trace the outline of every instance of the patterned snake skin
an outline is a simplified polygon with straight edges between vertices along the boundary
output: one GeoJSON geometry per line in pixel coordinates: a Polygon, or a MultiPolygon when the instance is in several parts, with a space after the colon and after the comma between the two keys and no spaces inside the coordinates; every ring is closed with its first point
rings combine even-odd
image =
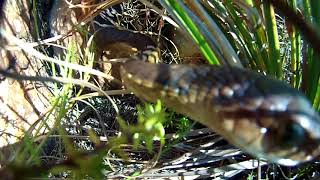
{"type": "Polygon", "coordinates": [[[253,155],[282,165],[291,166],[310,160],[319,155],[320,151],[319,145],[320,139],[320,117],[312,108],[310,104],[303,94],[284,83],[251,71],[237,68],[206,65],[179,65],[153,64],[145,61],[156,61],[160,57],[152,41],[146,35],[115,29],[110,27],[99,30],[96,34],[97,42],[110,43],[124,42],[132,45],[142,52],[123,63],[120,69],[121,77],[126,87],[139,97],[148,101],[154,102],[158,99],[162,100],[165,105],[209,127],[221,135],[232,144],[253,155]]]}

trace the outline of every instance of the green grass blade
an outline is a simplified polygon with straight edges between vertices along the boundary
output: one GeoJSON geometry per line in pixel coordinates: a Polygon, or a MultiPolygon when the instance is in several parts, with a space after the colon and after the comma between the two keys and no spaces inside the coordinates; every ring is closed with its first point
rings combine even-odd
{"type": "Polygon", "coordinates": [[[268,3],[264,2],[263,4],[265,20],[266,20],[266,30],[268,39],[269,55],[269,60],[271,64],[270,73],[276,77],[278,78],[282,78],[281,75],[281,71],[279,62],[281,61],[280,58],[280,47],[277,29],[276,23],[275,14],[273,7],[270,3],[268,3]]]}
{"type": "Polygon", "coordinates": [[[263,49],[263,42],[260,40],[263,35],[257,33],[262,33],[258,31],[251,33],[244,21],[244,20],[240,18],[238,14],[239,14],[236,10],[231,0],[226,0],[224,3],[234,22],[234,26],[237,27],[235,33],[238,37],[238,38],[243,40],[244,44],[242,45],[245,46],[247,50],[248,49],[251,59],[249,59],[250,63],[251,63],[251,67],[256,67],[261,70],[265,71],[266,69],[264,64],[269,62],[265,60],[268,57],[266,53],[264,53],[263,49]],[[254,36],[250,35],[254,33],[254,36]]]}
{"type": "Polygon", "coordinates": [[[196,42],[198,44],[201,51],[210,64],[220,64],[220,63],[216,55],[212,50],[209,45],[209,44],[202,34],[197,26],[192,20],[190,16],[186,11],[186,7],[181,3],[175,0],[162,0],[160,1],[163,5],[171,7],[167,9],[172,10],[172,15],[174,15],[180,24],[189,32],[191,36],[196,42]]]}
{"type": "MultiPolygon", "coordinates": [[[[301,59],[301,38],[300,34],[296,29],[295,27],[290,24],[288,24],[289,28],[290,28],[291,28],[291,32],[290,33],[290,29],[288,31],[290,37],[291,45],[291,72],[293,72],[293,76],[291,78],[291,85],[297,88],[299,88],[301,77],[301,73],[299,70],[299,66],[301,62],[300,57],[301,59]]],[[[297,4],[296,0],[289,0],[289,4],[291,8],[295,11],[297,11],[297,4]]]]}
{"type": "Polygon", "coordinates": [[[190,0],[185,0],[187,7],[191,7],[189,13],[193,19],[193,21],[199,24],[199,28],[201,32],[208,41],[210,46],[212,47],[214,52],[217,54],[221,54],[219,58],[219,56],[217,56],[222,63],[222,59],[224,63],[233,66],[242,67],[242,65],[238,56],[238,55],[232,45],[227,38],[225,33],[222,30],[221,26],[220,26],[216,23],[214,18],[209,13],[209,11],[210,13],[212,8],[209,8],[209,4],[203,3],[202,4],[198,1],[190,0]],[[203,26],[200,25],[203,24],[203,26]]]}
{"type": "MultiPolygon", "coordinates": [[[[308,62],[309,66],[309,78],[307,90],[307,94],[310,99],[313,103],[314,106],[319,106],[319,104],[317,101],[316,97],[319,97],[319,88],[320,68],[320,55],[314,52],[313,52],[308,62]]],[[[309,7],[306,5],[309,5],[308,2],[305,2],[306,6],[305,5],[306,8],[310,8],[311,19],[310,20],[317,29],[318,34],[320,31],[320,1],[316,0],[310,0],[310,5],[309,7]]]]}

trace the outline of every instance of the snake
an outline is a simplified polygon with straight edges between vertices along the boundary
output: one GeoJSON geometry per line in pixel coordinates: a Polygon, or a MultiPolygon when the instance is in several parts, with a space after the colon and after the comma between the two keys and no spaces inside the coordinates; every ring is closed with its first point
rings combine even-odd
{"type": "Polygon", "coordinates": [[[150,63],[160,59],[159,49],[148,35],[112,27],[105,27],[95,32],[95,38],[98,45],[125,43],[137,49],[139,53],[128,58],[120,67],[121,78],[125,86],[138,97],[146,101],[155,102],[159,99],[168,107],[208,127],[220,135],[230,143],[255,157],[286,166],[292,166],[312,160],[320,154],[320,117],[303,93],[284,82],[251,70],[235,67],[211,65],[168,64],[150,63]]]}

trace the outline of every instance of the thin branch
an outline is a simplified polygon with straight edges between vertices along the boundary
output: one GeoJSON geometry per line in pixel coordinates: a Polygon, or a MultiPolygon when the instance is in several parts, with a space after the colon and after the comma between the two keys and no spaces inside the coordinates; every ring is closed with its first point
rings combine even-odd
{"type": "Polygon", "coordinates": [[[30,81],[52,82],[56,83],[73,84],[74,84],[86,87],[91,88],[91,89],[103,94],[104,95],[109,99],[113,106],[117,114],[119,113],[119,110],[117,106],[108,94],[96,86],[84,80],[76,79],[65,78],[57,77],[50,77],[32,76],[27,76],[16,73],[11,73],[5,70],[1,69],[0,70],[0,74],[1,74],[6,77],[18,80],[19,81],[27,80],[30,81]]]}
{"type": "Polygon", "coordinates": [[[98,76],[103,77],[109,80],[113,80],[119,82],[117,83],[121,83],[113,77],[102,72],[88,67],[77,64],[70,63],[65,61],[58,60],[47,56],[41,53],[21,40],[10,34],[2,30],[0,30],[0,34],[7,38],[9,42],[11,42],[15,44],[21,48],[23,50],[29,54],[34,56],[40,59],[42,59],[48,62],[54,63],[59,65],[62,66],[80,71],[81,72],[85,72],[98,76]]]}

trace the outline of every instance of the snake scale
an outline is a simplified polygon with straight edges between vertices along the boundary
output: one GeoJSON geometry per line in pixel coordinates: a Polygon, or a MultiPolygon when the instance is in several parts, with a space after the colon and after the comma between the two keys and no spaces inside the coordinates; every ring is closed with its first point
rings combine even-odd
{"type": "Polygon", "coordinates": [[[150,102],[155,102],[160,98],[166,106],[199,122],[221,135],[229,142],[254,156],[282,165],[291,166],[314,159],[320,152],[319,144],[320,140],[320,120],[319,116],[312,107],[304,95],[297,90],[282,82],[252,71],[228,66],[196,65],[188,65],[178,64],[174,65],[150,63],[146,61],[155,61],[159,59],[159,53],[154,43],[148,36],[130,31],[108,27],[99,30],[95,35],[96,42],[101,45],[117,43],[126,43],[138,49],[140,53],[131,57],[121,65],[120,70],[121,77],[126,87],[139,97],[150,102]]]}

